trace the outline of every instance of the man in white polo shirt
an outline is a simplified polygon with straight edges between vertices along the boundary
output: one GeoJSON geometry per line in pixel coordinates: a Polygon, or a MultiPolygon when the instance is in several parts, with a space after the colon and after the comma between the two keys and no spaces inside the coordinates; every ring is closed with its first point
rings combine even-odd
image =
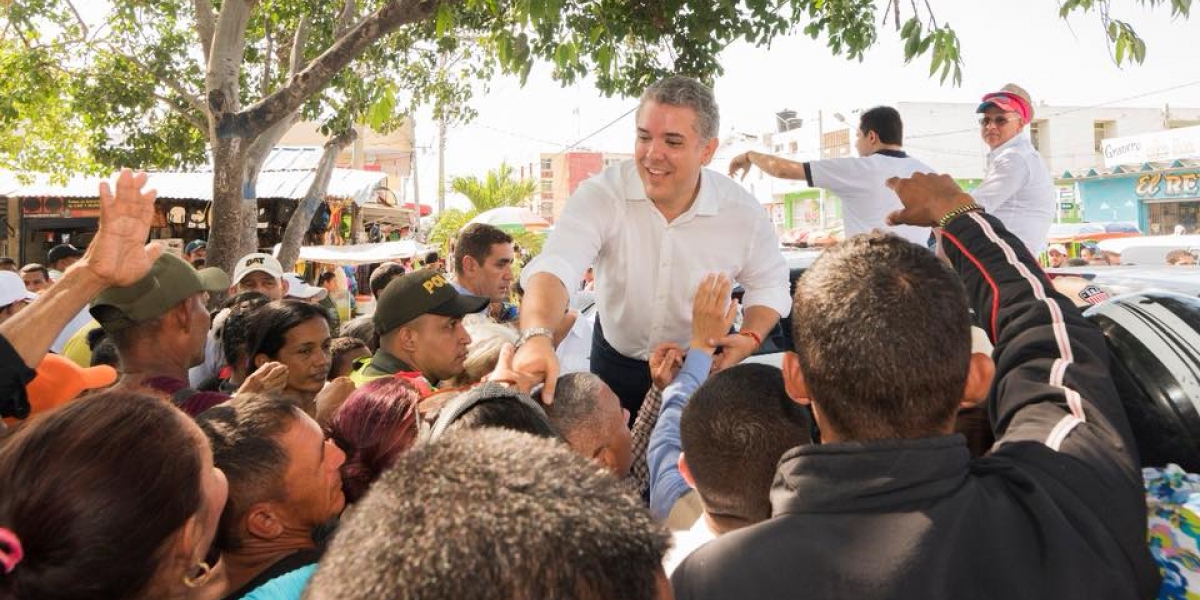
{"type": "Polygon", "coordinates": [[[706,169],[718,145],[718,110],[711,90],[694,79],[672,75],[648,87],[638,110],[634,159],[613,165],[583,183],[571,198],[539,256],[523,270],[521,283],[526,292],[521,309],[521,338],[514,365],[517,370],[547,378],[544,398],[551,399],[559,367],[551,340],[586,269],[595,265],[598,315],[593,337],[591,368],[618,396],[633,416],[651,383],[646,361],[652,348],[663,342],[685,343],[690,339],[693,295],[707,273],[722,273],[745,288],[742,331],[715,341],[722,351],[717,368],[733,365],[752,353],[790,307],[788,271],[767,213],[744,188],[720,173],[706,169]]]}
{"type": "Polygon", "coordinates": [[[856,134],[855,146],[860,158],[839,158],[800,162],[752,151],[739,155],[731,161],[729,171],[731,177],[740,173],[743,179],[752,164],[774,178],[805,180],[809,186],[828,189],[842,200],[846,238],[878,229],[889,230],[902,237],[923,246],[927,244],[930,232],[928,228],[886,225],[886,215],[903,207],[896,195],[885,183],[891,177],[909,177],[915,172],[929,173],[935,171],[920,161],[907,155],[902,148],[903,124],[899,113],[894,108],[881,106],[869,109],[861,115],[856,134]]]}

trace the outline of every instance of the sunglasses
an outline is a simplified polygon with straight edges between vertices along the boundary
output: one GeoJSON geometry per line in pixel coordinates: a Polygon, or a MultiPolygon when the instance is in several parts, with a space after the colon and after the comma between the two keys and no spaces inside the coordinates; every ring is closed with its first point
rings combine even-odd
{"type": "Polygon", "coordinates": [[[989,117],[986,116],[979,119],[980,126],[986,128],[989,124],[993,124],[998,128],[1003,127],[1012,121],[1016,121],[1018,119],[1010,118],[1005,116],[989,117]]]}

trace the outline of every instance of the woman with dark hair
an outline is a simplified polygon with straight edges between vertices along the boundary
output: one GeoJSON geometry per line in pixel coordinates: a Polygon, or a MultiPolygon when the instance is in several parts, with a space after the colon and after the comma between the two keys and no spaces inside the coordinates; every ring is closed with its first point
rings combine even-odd
{"type": "Polygon", "coordinates": [[[353,503],[363,496],[370,485],[406,451],[414,445],[418,436],[420,392],[407,380],[396,376],[370,381],[352,393],[335,415],[330,427],[331,438],[346,453],[346,460],[341,469],[343,488],[347,503],[353,503]]]}
{"type": "Polygon", "coordinates": [[[330,324],[328,314],[319,306],[296,300],[282,300],[269,303],[257,309],[249,321],[246,357],[251,373],[271,363],[278,363],[287,368],[287,382],[281,392],[282,396],[292,400],[312,417],[316,415],[316,397],[325,385],[327,376],[332,363],[330,324]]]}
{"type": "Polygon", "coordinates": [[[212,567],[205,561],[228,495],[225,475],[215,467],[207,438],[189,417],[168,403],[148,396],[118,391],[82,398],[32,420],[0,446],[0,580],[0,599],[65,600],[102,598],[116,600],[183,598],[206,579],[212,567]]]}

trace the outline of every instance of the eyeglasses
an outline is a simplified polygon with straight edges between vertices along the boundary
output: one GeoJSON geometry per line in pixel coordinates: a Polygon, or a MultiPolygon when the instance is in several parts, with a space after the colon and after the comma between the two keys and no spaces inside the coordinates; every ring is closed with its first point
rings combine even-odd
{"type": "Polygon", "coordinates": [[[999,128],[1003,127],[1011,121],[1018,120],[1006,116],[988,117],[985,116],[979,119],[980,126],[985,128],[990,124],[992,124],[999,128]]]}

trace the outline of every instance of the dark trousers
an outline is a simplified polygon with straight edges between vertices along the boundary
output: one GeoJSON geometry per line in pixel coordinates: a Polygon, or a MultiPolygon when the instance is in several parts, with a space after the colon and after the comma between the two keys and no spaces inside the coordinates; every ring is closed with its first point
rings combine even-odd
{"type": "Polygon", "coordinates": [[[629,411],[631,427],[635,419],[646,395],[652,384],[648,362],[625,356],[610,346],[604,336],[599,317],[595,322],[592,341],[591,362],[591,371],[607,384],[620,400],[622,407],[629,411]]]}

